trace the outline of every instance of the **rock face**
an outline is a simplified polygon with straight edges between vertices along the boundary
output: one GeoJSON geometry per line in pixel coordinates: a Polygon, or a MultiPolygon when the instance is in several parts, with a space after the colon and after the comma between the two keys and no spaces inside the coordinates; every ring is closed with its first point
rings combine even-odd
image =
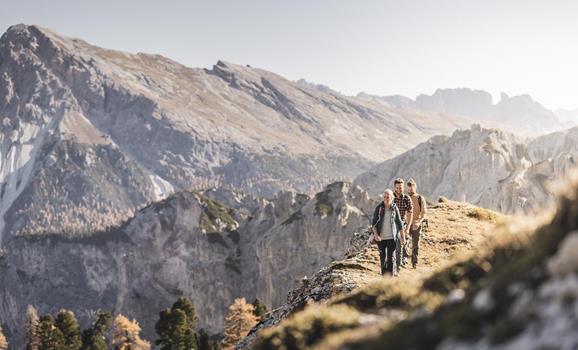
{"type": "Polygon", "coordinates": [[[287,291],[297,286],[301,277],[309,275],[346,252],[351,233],[368,224],[367,214],[373,205],[366,192],[346,182],[337,182],[328,186],[314,197],[287,191],[269,200],[221,189],[198,192],[180,192],[138,211],[132,219],[121,226],[81,238],[67,238],[58,234],[40,236],[22,235],[9,239],[0,260],[0,323],[13,344],[22,344],[23,319],[28,304],[34,304],[42,314],[65,308],[73,310],[83,325],[87,324],[98,309],[109,309],[136,318],[142,325],[146,339],[155,340],[154,326],[159,311],[169,306],[181,295],[192,299],[199,315],[199,326],[216,333],[221,331],[228,305],[238,296],[253,300],[256,296],[273,308],[283,304],[287,291]],[[214,198],[218,198],[228,205],[217,202],[214,198]]]}
{"type": "Polygon", "coordinates": [[[393,187],[393,180],[398,177],[406,179],[413,177],[418,184],[418,192],[436,199],[439,195],[507,213],[530,210],[545,205],[554,198],[547,186],[549,182],[568,174],[575,165],[578,155],[578,128],[551,134],[529,140],[495,129],[486,129],[473,125],[470,130],[456,131],[451,137],[437,136],[399,156],[384,162],[356,178],[355,183],[366,189],[374,196],[379,195],[385,187],[393,187]]]}
{"type": "Polygon", "coordinates": [[[380,104],[341,95],[329,89],[289,81],[271,72],[220,61],[210,69],[189,68],[158,55],[132,54],[99,48],[78,39],[67,38],[37,26],[15,25],[0,38],[0,159],[0,231],[8,235],[57,233],[72,236],[87,235],[96,230],[102,230],[129,217],[139,208],[179,190],[202,189],[219,186],[230,187],[263,196],[272,196],[282,189],[314,194],[335,180],[352,178],[376,163],[410,148],[434,134],[449,132],[472,122],[466,118],[425,117],[419,113],[395,111],[380,104]]]}
{"type": "Polygon", "coordinates": [[[415,100],[400,95],[388,96],[375,96],[362,93],[357,96],[363,99],[373,101],[380,101],[389,107],[405,110],[415,109],[452,115],[458,115],[469,116],[481,120],[498,123],[497,126],[514,132],[528,134],[534,136],[563,129],[567,124],[560,121],[557,114],[545,108],[539,103],[535,101],[528,94],[511,97],[504,93],[501,94],[501,99],[498,103],[494,104],[491,94],[485,91],[465,88],[457,88],[453,89],[437,89],[433,95],[420,94],[415,100]]]}

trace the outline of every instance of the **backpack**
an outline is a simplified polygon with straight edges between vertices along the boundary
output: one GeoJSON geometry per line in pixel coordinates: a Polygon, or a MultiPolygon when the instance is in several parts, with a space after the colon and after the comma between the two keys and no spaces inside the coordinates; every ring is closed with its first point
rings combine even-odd
{"type": "Polygon", "coordinates": [[[418,198],[418,203],[420,211],[421,211],[422,207],[422,196],[419,194],[417,194],[418,198]]]}

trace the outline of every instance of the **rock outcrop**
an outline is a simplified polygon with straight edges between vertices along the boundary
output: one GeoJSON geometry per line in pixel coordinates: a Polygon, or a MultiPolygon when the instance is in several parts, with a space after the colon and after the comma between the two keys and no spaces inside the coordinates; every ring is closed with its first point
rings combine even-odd
{"type": "Polygon", "coordinates": [[[418,190],[426,196],[435,197],[443,195],[456,200],[465,201],[481,206],[507,213],[530,211],[536,208],[545,206],[555,198],[547,184],[568,174],[578,160],[578,127],[528,140],[500,130],[473,126],[468,130],[455,131],[451,137],[437,136],[401,155],[386,161],[356,178],[355,183],[366,189],[374,196],[379,195],[386,186],[392,187],[394,178],[401,177],[405,179],[412,177],[418,182],[418,190]]]}
{"type": "Polygon", "coordinates": [[[67,237],[57,234],[16,236],[7,241],[0,258],[0,323],[12,344],[22,344],[23,325],[27,304],[35,305],[40,313],[55,313],[61,308],[72,309],[85,327],[98,309],[107,309],[137,319],[142,326],[144,338],[155,340],[154,326],[159,311],[169,306],[181,295],[190,298],[196,307],[200,326],[212,333],[221,332],[228,305],[238,296],[251,300],[257,297],[273,309],[282,305],[289,290],[296,287],[303,276],[310,276],[321,267],[338,258],[347,251],[351,233],[368,224],[367,214],[373,205],[366,192],[346,182],[338,182],[330,185],[313,197],[289,191],[281,192],[272,199],[265,199],[235,191],[218,189],[201,192],[178,192],[159,202],[154,202],[136,213],[134,217],[120,226],[84,237],[67,237]]]}

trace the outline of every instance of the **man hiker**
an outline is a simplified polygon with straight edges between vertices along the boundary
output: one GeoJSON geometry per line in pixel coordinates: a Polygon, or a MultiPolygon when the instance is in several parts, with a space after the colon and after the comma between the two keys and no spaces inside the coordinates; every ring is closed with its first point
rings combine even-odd
{"type": "Polygon", "coordinates": [[[407,247],[406,243],[409,235],[409,225],[412,221],[413,209],[412,201],[408,195],[404,193],[404,179],[398,178],[394,180],[395,191],[394,194],[394,201],[400,213],[401,218],[404,223],[404,227],[400,235],[400,239],[396,241],[396,260],[398,263],[396,267],[398,273],[401,266],[405,266],[406,264],[405,260],[407,255],[407,247]]]}
{"type": "Polygon", "coordinates": [[[396,205],[393,201],[394,194],[390,189],[386,189],[383,194],[383,201],[377,205],[373,213],[371,222],[372,226],[373,238],[377,243],[379,251],[380,257],[381,275],[393,274],[395,270],[395,259],[394,252],[396,248],[396,243],[403,228],[401,217],[396,205]]]}
{"type": "Polygon", "coordinates": [[[417,185],[413,178],[410,178],[407,183],[407,193],[412,201],[413,211],[413,217],[409,231],[412,241],[412,265],[415,270],[418,262],[419,249],[419,245],[422,228],[422,224],[426,217],[427,211],[427,205],[424,197],[417,193],[417,185]]]}

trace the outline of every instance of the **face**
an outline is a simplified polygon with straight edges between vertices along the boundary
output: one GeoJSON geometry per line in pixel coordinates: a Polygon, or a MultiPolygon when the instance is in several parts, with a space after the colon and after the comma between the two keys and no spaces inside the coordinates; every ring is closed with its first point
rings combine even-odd
{"type": "Polygon", "coordinates": [[[384,203],[387,205],[391,205],[393,199],[389,193],[390,192],[384,192],[383,195],[384,203]]]}
{"type": "Polygon", "coordinates": [[[401,195],[403,192],[403,185],[402,183],[399,183],[395,184],[395,191],[397,195],[401,195]]]}
{"type": "Polygon", "coordinates": [[[417,187],[416,185],[408,184],[407,186],[407,190],[409,195],[412,195],[416,193],[416,187],[417,187]]]}

